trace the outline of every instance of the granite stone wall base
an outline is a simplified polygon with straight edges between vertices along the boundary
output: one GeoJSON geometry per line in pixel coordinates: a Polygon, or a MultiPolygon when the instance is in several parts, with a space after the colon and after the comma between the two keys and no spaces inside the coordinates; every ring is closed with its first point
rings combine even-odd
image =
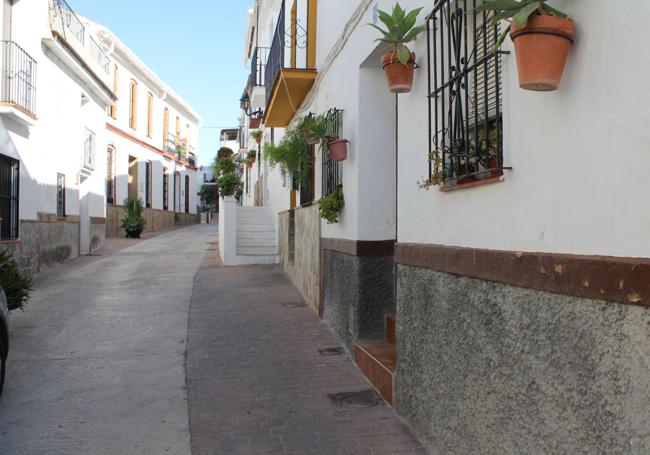
{"type": "Polygon", "coordinates": [[[106,239],[106,231],[107,231],[105,222],[103,223],[96,223],[92,222],[90,227],[91,231],[91,251],[97,250],[104,246],[106,239]]]}
{"type": "Polygon", "coordinates": [[[289,276],[293,283],[300,291],[308,304],[318,313],[320,306],[320,215],[318,205],[313,205],[308,207],[296,209],[292,211],[279,213],[278,226],[279,250],[281,266],[289,276]]]}
{"type": "Polygon", "coordinates": [[[350,350],[358,340],[385,340],[385,315],[395,312],[394,293],[394,263],[393,256],[375,257],[360,257],[325,249],[323,256],[323,318],[350,350]]]}
{"type": "Polygon", "coordinates": [[[62,219],[57,221],[41,221],[21,220],[20,225],[20,242],[3,243],[0,247],[8,250],[22,267],[31,275],[37,273],[54,264],[61,263],[79,257],[80,226],[78,222],[69,222],[62,219]]]}
{"type": "MultiPolygon", "coordinates": [[[[160,230],[169,228],[178,225],[200,224],[200,214],[195,214],[177,213],[169,211],[155,209],[145,208],[144,214],[145,222],[145,230],[160,230]]],[[[124,237],[125,233],[121,226],[122,221],[125,217],[126,213],[122,207],[118,205],[106,205],[107,216],[106,223],[106,237],[124,237]]]]}
{"type": "Polygon", "coordinates": [[[482,454],[542,454],[546,455],[641,454],[650,453],[650,316],[649,308],[560,295],[442,273],[400,264],[398,272],[397,313],[397,371],[395,381],[395,402],[398,413],[408,421],[432,454],[459,455],[482,454]]]}

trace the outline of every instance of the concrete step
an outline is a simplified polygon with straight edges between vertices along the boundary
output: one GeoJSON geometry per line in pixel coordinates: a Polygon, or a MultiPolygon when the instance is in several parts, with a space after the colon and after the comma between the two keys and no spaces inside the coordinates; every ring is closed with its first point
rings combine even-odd
{"type": "Polygon", "coordinates": [[[245,224],[241,225],[237,225],[237,232],[275,232],[274,226],[272,225],[250,225],[245,224]]]}
{"type": "Polygon", "coordinates": [[[263,256],[270,255],[278,255],[278,250],[277,246],[240,246],[238,243],[237,248],[237,255],[263,256]]]}
{"type": "Polygon", "coordinates": [[[393,387],[394,375],[396,368],[396,348],[394,344],[386,342],[364,342],[354,344],[354,352],[356,364],[389,404],[393,403],[393,387]]]}
{"type": "Polygon", "coordinates": [[[275,242],[277,237],[274,231],[239,231],[236,236],[237,240],[244,239],[272,240],[275,242]]]}
{"type": "Polygon", "coordinates": [[[237,238],[237,247],[243,246],[260,247],[273,247],[277,248],[277,244],[275,239],[246,238],[245,238],[237,238]]]}
{"type": "Polygon", "coordinates": [[[269,219],[259,218],[252,218],[250,219],[238,219],[237,221],[237,225],[265,225],[274,226],[273,222],[269,219]]]}
{"type": "Polygon", "coordinates": [[[396,346],[396,319],[394,314],[387,314],[386,317],[386,331],[387,341],[392,344],[396,346]]]}

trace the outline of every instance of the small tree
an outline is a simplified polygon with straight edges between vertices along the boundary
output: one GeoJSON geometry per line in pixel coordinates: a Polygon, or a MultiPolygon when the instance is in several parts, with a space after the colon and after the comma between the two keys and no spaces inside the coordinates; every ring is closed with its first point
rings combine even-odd
{"type": "Polygon", "coordinates": [[[4,290],[7,300],[9,310],[23,309],[30,299],[30,293],[32,289],[32,281],[30,276],[25,273],[10,254],[5,250],[0,250],[0,287],[4,290]]]}
{"type": "Polygon", "coordinates": [[[204,208],[204,210],[208,210],[212,211],[216,210],[216,206],[218,205],[218,197],[219,193],[217,185],[207,185],[203,184],[200,190],[200,197],[201,203],[204,208]]]}

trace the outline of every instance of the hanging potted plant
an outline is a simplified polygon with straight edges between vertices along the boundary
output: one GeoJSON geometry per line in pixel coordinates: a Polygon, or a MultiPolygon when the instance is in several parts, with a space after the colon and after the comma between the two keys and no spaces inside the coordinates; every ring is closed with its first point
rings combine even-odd
{"type": "Polygon", "coordinates": [[[257,144],[261,144],[261,143],[263,137],[263,133],[261,130],[257,129],[250,132],[250,136],[255,140],[257,144]]]}
{"type": "Polygon", "coordinates": [[[327,150],[331,157],[336,161],[343,161],[347,159],[348,145],[349,141],[341,138],[337,135],[331,132],[329,126],[326,116],[320,115],[313,118],[308,124],[309,136],[316,141],[321,143],[321,151],[327,150]]]}
{"type": "Polygon", "coordinates": [[[494,16],[491,23],[495,24],[502,20],[510,21],[509,25],[500,36],[497,43],[497,48],[501,45],[509,33],[514,44],[519,75],[519,84],[522,89],[534,91],[553,91],[559,87],[562,77],[570,48],[573,42],[576,31],[574,22],[564,13],[548,5],[546,0],[488,0],[477,8],[477,11],[494,11],[494,16]]]}
{"type": "Polygon", "coordinates": [[[246,157],[251,166],[255,163],[256,159],[256,154],[255,150],[249,150],[247,153],[246,157]]]}
{"type": "Polygon", "coordinates": [[[415,26],[418,15],[423,8],[417,8],[409,12],[406,11],[397,3],[390,14],[384,11],[378,10],[379,19],[386,27],[385,29],[373,24],[367,24],[378,30],[383,36],[375,40],[386,44],[389,50],[381,58],[382,66],[386,74],[390,92],[396,93],[406,93],[411,91],[413,82],[414,70],[416,66],[414,53],[410,51],[406,44],[416,39],[418,35],[427,29],[424,25],[415,26]]]}

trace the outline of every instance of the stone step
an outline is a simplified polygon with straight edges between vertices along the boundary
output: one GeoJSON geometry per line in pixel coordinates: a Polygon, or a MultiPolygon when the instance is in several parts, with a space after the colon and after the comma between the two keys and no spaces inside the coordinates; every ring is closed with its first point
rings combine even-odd
{"type": "Polygon", "coordinates": [[[240,246],[238,243],[237,248],[237,255],[260,256],[266,256],[268,255],[273,256],[278,254],[278,250],[277,246],[240,246]]]}
{"type": "Polygon", "coordinates": [[[245,224],[237,225],[237,232],[275,232],[274,226],[265,224],[261,225],[252,224],[252,225],[245,224]]]}
{"type": "Polygon", "coordinates": [[[386,317],[386,333],[387,341],[392,344],[396,346],[396,319],[394,314],[387,314],[386,317]]]}
{"type": "Polygon", "coordinates": [[[261,238],[237,238],[237,247],[243,246],[260,247],[273,247],[277,248],[277,244],[274,238],[270,239],[270,238],[265,239],[261,238]]]}
{"type": "Polygon", "coordinates": [[[270,231],[238,231],[236,236],[237,240],[244,239],[272,240],[275,242],[277,237],[274,231],[268,230],[270,231]]]}
{"type": "Polygon", "coordinates": [[[388,403],[392,405],[393,401],[393,385],[394,375],[396,368],[396,348],[394,344],[386,342],[362,342],[354,344],[354,354],[356,364],[388,403]]]}
{"type": "Polygon", "coordinates": [[[256,218],[244,219],[238,218],[237,223],[239,225],[266,225],[273,226],[273,224],[272,220],[263,218],[256,218]]]}

